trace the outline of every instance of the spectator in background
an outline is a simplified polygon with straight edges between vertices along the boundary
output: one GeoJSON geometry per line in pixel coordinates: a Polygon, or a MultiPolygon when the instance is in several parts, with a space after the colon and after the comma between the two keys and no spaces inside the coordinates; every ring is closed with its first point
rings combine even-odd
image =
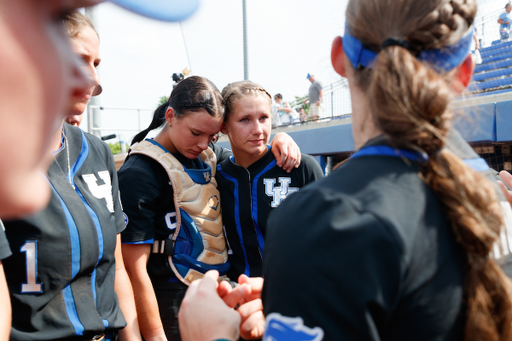
{"type": "Polygon", "coordinates": [[[301,122],[303,123],[308,121],[308,117],[304,110],[304,108],[300,107],[302,108],[298,108],[298,114],[299,112],[301,122]]]}
{"type": "Polygon", "coordinates": [[[482,58],[479,50],[480,48],[480,41],[478,40],[478,36],[477,29],[475,28],[472,40],[470,49],[472,54],[473,54],[476,64],[481,64],[482,62],[482,58]]]}
{"type": "Polygon", "coordinates": [[[291,115],[293,111],[288,102],[284,102],[282,95],[279,93],[274,96],[274,104],[272,109],[275,121],[276,126],[288,125],[292,123],[292,117],[291,115]]]}
{"type": "Polygon", "coordinates": [[[323,101],[322,103],[323,95],[323,88],[320,82],[316,80],[314,75],[307,74],[307,79],[312,83],[309,89],[308,99],[303,103],[307,103],[309,100],[310,106],[308,116],[310,120],[316,121],[322,115],[323,111],[323,101]]]}
{"type": "Polygon", "coordinates": [[[510,26],[512,21],[512,17],[510,13],[512,9],[512,5],[508,2],[505,7],[505,12],[500,15],[498,20],[497,21],[500,25],[499,32],[500,30],[500,37],[502,42],[506,42],[509,41],[510,35],[510,26]]]}

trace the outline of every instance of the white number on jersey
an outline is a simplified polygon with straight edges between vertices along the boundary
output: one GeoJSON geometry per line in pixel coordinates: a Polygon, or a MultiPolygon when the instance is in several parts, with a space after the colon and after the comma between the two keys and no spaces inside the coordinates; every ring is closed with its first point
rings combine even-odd
{"type": "Polygon", "coordinates": [[[92,195],[98,199],[106,199],[106,205],[109,211],[113,213],[114,209],[112,191],[111,180],[110,175],[108,171],[101,171],[97,173],[104,182],[104,185],[98,185],[96,176],[93,174],[87,174],[83,175],[83,179],[88,185],[90,191],[92,195]]]}
{"type": "Polygon", "coordinates": [[[36,282],[37,276],[37,241],[27,241],[19,250],[26,253],[26,274],[27,282],[22,284],[21,289],[21,293],[42,293],[42,284],[36,282]]]}
{"type": "Polygon", "coordinates": [[[280,184],[280,187],[274,187],[275,179],[264,179],[265,188],[265,192],[267,196],[274,197],[270,207],[278,207],[282,200],[284,200],[288,194],[290,194],[299,190],[299,188],[289,187],[289,185],[291,182],[291,178],[287,177],[279,177],[278,180],[280,184]]]}

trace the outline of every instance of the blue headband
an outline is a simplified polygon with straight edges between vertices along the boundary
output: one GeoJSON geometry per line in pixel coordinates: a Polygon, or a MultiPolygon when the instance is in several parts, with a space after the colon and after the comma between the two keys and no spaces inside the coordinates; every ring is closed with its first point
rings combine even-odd
{"type": "MultiPolygon", "coordinates": [[[[468,31],[458,42],[453,45],[444,47],[440,49],[427,50],[421,51],[417,57],[418,60],[425,62],[431,65],[433,69],[440,73],[446,73],[458,66],[468,55],[470,51],[471,41],[473,36],[474,28],[473,25],[468,31]]],[[[361,66],[372,68],[372,65],[378,54],[379,53],[364,48],[363,44],[356,37],[352,36],[347,25],[345,25],[345,33],[343,37],[343,47],[344,51],[354,68],[361,66]]]]}

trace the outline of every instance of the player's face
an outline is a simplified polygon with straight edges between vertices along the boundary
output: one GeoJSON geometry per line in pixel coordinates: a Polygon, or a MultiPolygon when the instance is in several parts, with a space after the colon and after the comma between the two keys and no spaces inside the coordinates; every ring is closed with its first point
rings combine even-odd
{"type": "Polygon", "coordinates": [[[90,81],[81,69],[77,56],[72,53],[68,37],[62,24],[61,15],[64,11],[91,4],[91,2],[67,0],[1,0],[0,5],[0,40],[2,44],[0,51],[0,198],[0,218],[8,218],[30,213],[45,206],[49,197],[50,190],[47,182],[39,172],[46,170],[52,159],[48,150],[50,141],[67,113],[71,97],[84,93],[90,86],[90,81]]]}
{"type": "Polygon", "coordinates": [[[224,123],[222,132],[228,135],[230,142],[231,148],[236,158],[255,161],[262,157],[268,150],[267,146],[271,133],[271,110],[269,102],[269,98],[263,95],[246,95],[233,103],[232,110],[228,118],[224,123]]]}
{"type": "MultiPolygon", "coordinates": [[[[84,61],[83,68],[85,73],[91,76],[92,83],[88,91],[73,97],[73,102],[70,110],[70,114],[75,116],[82,115],[85,110],[86,106],[90,99],[96,86],[99,84],[99,77],[96,69],[99,65],[101,61],[99,53],[99,40],[98,36],[94,30],[88,26],[71,39],[72,50],[84,61]]],[[[77,123],[76,117],[73,122],[77,123]]]]}
{"type": "Polygon", "coordinates": [[[215,135],[219,131],[223,120],[219,117],[212,117],[204,108],[199,111],[195,112],[190,112],[184,116],[178,117],[173,116],[170,119],[171,126],[167,129],[171,143],[169,150],[174,153],[178,152],[189,159],[196,159],[203,150],[207,149],[209,144],[215,135]]]}

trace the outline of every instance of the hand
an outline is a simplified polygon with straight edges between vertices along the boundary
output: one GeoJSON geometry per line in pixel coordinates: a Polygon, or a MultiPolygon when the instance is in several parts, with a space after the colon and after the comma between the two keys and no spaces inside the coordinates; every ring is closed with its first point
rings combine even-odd
{"type": "Polygon", "coordinates": [[[241,322],[241,318],[239,313],[226,305],[217,292],[218,283],[217,282],[219,275],[217,271],[208,271],[202,279],[194,281],[188,289],[182,303],[178,314],[180,333],[183,341],[210,341],[216,339],[238,340],[239,336],[239,327],[241,322]]]}
{"type": "MultiPolygon", "coordinates": [[[[509,172],[502,170],[499,174],[500,177],[503,181],[505,183],[510,187],[508,188],[512,188],[512,176],[509,172]]],[[[506,186],[500,181],[497,181],[501,189],[510,205],[512,206],[512,191],[508,190],[506,186]]]]}
{"type": "Polygon", "coordinates": [[[317,106],[321,105],[320,104],[320,100],[317,100],[316,103],[317,106]]]}
{"type": "Polygon", "coordinates": [[[241,337],[248,340],[262,338],[265,330],[265,318],[263,312],[263,306],[261,296],[263,285],[263,278],[250,278],[242,274],[239,278],[239,286],[233,289],[232,290],[230,285],[223,285],[223,288],[218,290],[220,295],[228,306],[233,307],[239,304],[238,312],[239,312],[241,318],[240,333],[241,337]]]}
{"type": "Polygon", "coordinates": [[[287,134],[283,133],[277,133],[274,137],[271,143],[273,153],[276,159],[278,166],[284,168],[282,169],[289,173],[295,168],[298,168],[300,164],[301,160],[301,156],[300,149],[293,139],[287,134]]]}

